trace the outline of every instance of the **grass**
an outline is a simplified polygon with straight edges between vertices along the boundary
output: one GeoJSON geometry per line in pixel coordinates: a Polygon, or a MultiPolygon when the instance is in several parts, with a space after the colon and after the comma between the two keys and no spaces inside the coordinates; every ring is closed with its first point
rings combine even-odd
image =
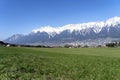
{"type": "Polygon", "coordinates": [[[73,49],[65,48],[25,48],[7,47],[0,47],[0,80],[119,80],[120,78],[120,48],[77,48],[73,49]]]}

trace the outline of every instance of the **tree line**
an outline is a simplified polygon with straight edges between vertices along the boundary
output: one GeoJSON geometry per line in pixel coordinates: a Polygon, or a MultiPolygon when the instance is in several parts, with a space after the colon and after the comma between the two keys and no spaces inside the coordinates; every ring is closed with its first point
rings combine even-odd
{"type": "Polygon", "coordinates": [[[120,42],[114,42],[110,43],[108,43],[107,42],[106,47],[120,47],[120,42]]]}

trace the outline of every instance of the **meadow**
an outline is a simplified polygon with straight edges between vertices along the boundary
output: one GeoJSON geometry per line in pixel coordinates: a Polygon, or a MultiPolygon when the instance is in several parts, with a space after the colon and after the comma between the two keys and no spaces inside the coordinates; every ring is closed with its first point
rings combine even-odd
{"type": "Polygon", "coordinates": [[[14,47],[0,47],[0,80],[120,80],[120,48],[70,48],[72,49],[66,48],[34,48],[20,47],[22,48],[14,47]]]}

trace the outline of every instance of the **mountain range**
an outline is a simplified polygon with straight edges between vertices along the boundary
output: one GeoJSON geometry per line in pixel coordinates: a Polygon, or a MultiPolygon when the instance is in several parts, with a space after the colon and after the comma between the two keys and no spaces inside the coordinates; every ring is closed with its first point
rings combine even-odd
{"type": "Polygon", "coordinates": [[[104,39],[108,38],[111,39],[115,39],[115,38],[119,39],[120,37],[120,17],[114,17],[112,18],[111,18],[105,21],[101,21],[91,22],[79,24],[70,24],[60,27],[55,27],[47,26],[41,27],[38,29],[33,30],[32,32],[27,35],[20,34],[16,34],[10,37],[5,40],[4,41],[8,43],[17,44],[47,44],[45,45],[50,44],[57,44],[55,45],[65,43],[77,42],[76,41],[78,42],[88,40],[104,39]]]}

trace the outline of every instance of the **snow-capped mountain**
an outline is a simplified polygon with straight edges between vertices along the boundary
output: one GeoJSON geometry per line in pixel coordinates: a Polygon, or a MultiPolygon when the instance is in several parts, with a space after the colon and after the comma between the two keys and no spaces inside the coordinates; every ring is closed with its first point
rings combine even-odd
{"type": "Polygon", "coordinates": [[[111,18],[105,21],[90,22],[86,23],[78,24],[70,24],[60,27],[54,27],[48,26],[42,27],[38,29],[33,30],[30,34],[26,35],[15,35],[5,40],[6,42],[13,43],[21,44],[34,43],[46,43],[57,42],[61,43],[64,42],[68,42],[79,41],[89,39],[106,38],[110,37],[111,38],[120,38],[120,17],[114,17],[112,18],[111,18]]]}
{"type": "Polygon", "coordinates": [[[32,32],[34,33],[41,32],[45,32],[49,34],[50,35],[54,34],[52,33],[60,34],[62,31],[67,30],[68,30],[72,33],[74,31],[79,31],[87,29],[92,28],[95,33],[99,33],[102,29],[104,27],[108,27],[118,25],[120,22],[120,18],[118,17],[113,17],[115,18],[111,18],[103,22],[91,22],[79,24],[71,24],[60,27],[56,27],[56,28],[49,26],[42,27],[38,29],[33,30],[32,32]]]}

